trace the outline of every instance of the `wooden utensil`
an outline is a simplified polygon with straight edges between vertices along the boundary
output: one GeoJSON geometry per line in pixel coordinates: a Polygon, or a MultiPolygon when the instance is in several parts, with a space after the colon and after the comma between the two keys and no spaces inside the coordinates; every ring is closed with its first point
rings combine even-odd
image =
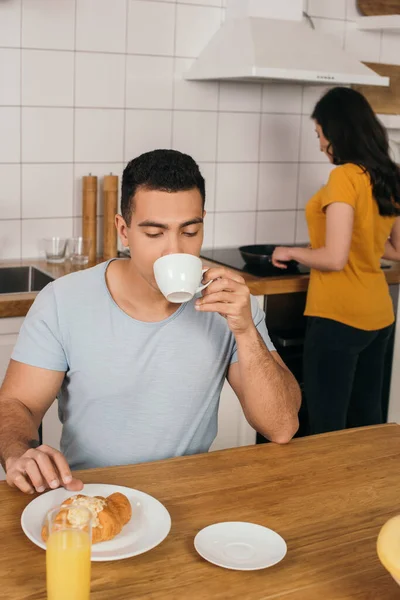
{"type": "Polygon", "coordinates": [[[97,254],[97,177],[90,174],[82,178],[82,235],[84,239],[91,239],[91,245],[89,255],[89,262],[94,262],[97,254]]]}
{"type": "Polygon", "coordinates": [[[400,114],[400,66],[375,63],[363,63],[368,67],[375,71],[378,75],[390,77],[390,83],[389,87],[385,87],[362,85],[354,85],[353,88],[361,92],[367,99],[376,113],[385,114],[400,114]]]}
{"type": "Polygon", "coordinates": [[[104,177],[103,182],[103,199],[104,203],[103,212],[103,234],[104,238],[103,243],[103,259],[108,260],[117,256],[117,231],[115,225],[115,216],[117,212],[118,202],[118,176],[110,174],[104,177]]]}
{"type": "Polygon", "coordinates": [[[400,14],[400,0],[357,0],[358,9],[362,15],[368,16],[387,15],[400,14]]]}

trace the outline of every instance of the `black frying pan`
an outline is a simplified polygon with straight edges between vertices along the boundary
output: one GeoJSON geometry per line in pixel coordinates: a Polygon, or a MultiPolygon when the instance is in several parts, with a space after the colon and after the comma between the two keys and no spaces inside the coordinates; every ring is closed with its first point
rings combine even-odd
{"type": "Polygon", "coordinates": [[[251,245],[238,247],[243,259],[248,265],[261,266],[267,266],[271,264],[272,255],[277,245],[270,245],[263,244],[259,245],[251,245]]]}

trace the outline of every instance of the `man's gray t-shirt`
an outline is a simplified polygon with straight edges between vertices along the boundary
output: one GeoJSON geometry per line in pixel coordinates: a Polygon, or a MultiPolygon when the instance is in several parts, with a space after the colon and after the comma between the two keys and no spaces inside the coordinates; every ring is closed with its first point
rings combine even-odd
{"type": "MultiPolygon", "coordinates": [[[[24,322],[12,356],[14,360],[37,367],[65,372],[65,379],[58,395],[60,420],[63,424],[61,449],[73,469],[137,463],[208,451],[216,435],[219,398],[229,365],[237,360],[235,339],[223,317],[216,313],[197,312],[193,301],[181,305],[173,315],[160,322],[143,322],[133,319],[120,309],[113,299],[106,285],[105,273],[109,263],[103,263],[95,267],[65,276],[48,285],[37,297],[24,322]]],[[[254,323],[269,349],[273,349],[267,331],[264,314],[252,296],[252,311],[254,323]]]]}

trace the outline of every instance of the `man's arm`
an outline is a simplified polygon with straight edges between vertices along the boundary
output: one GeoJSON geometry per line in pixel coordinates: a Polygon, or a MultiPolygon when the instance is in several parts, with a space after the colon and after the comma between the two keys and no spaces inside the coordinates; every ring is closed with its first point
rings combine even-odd
{"type": "Polygon", "coordinates": [[[46,412],[54,401],[62,383],[64,376],[63,372],[34,367],[11,359],[2,387],[0,391],[0,460],[6,471],[8,483],[26,493],[41,492],[48,487],[55,488],[65,484],[71,490],[77,490],[82,488],[82,483],[78,480],[74,480],[66,460],[61,453],[45,445],[38,446],[38,428],[46,412]]]}
{"type": "Polygon", "coordinates": [[[278,443],[288,443],[299,427],[298,414],[301,402],[300,388],[294,377],[285,365],[277,352],[270,352],[255,327],[246,337],[237,337],[238,362],[231,365],[228,372],[228,380],[240,402],[247,420],[252,427],[271,441],[278,443]]]}
{"type": "Polygon", "coordinates": [[[236,273],[223,267],[209,269],[205,274],[204,281],[215,280],[203,292],[203,298],[196,301],[196,309],[205,312],[217,312],[227,319],[228,325],[235,337],[238,361],[229,368],[228,379],[240,401],[247,419],[252,426],[271,440],[280,443],[287,443],[298,429],[298,412],[300,405],[300,390],[298,384],[277,353],[269,351],[254,324],[249,290],[243,278],[236,273]]]}

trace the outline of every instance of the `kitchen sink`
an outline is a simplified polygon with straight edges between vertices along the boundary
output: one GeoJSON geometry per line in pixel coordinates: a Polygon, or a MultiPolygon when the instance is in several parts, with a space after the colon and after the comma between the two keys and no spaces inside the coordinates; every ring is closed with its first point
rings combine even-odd
{"type": "Polygon", "coordinates": [[[20,266],[16,267],[4,267],[0,268],[0,294],[11,294],[18,293],[37,292],[43,289],[46,285],[54,280],[51,276],[32,266],[20,266]]]}

